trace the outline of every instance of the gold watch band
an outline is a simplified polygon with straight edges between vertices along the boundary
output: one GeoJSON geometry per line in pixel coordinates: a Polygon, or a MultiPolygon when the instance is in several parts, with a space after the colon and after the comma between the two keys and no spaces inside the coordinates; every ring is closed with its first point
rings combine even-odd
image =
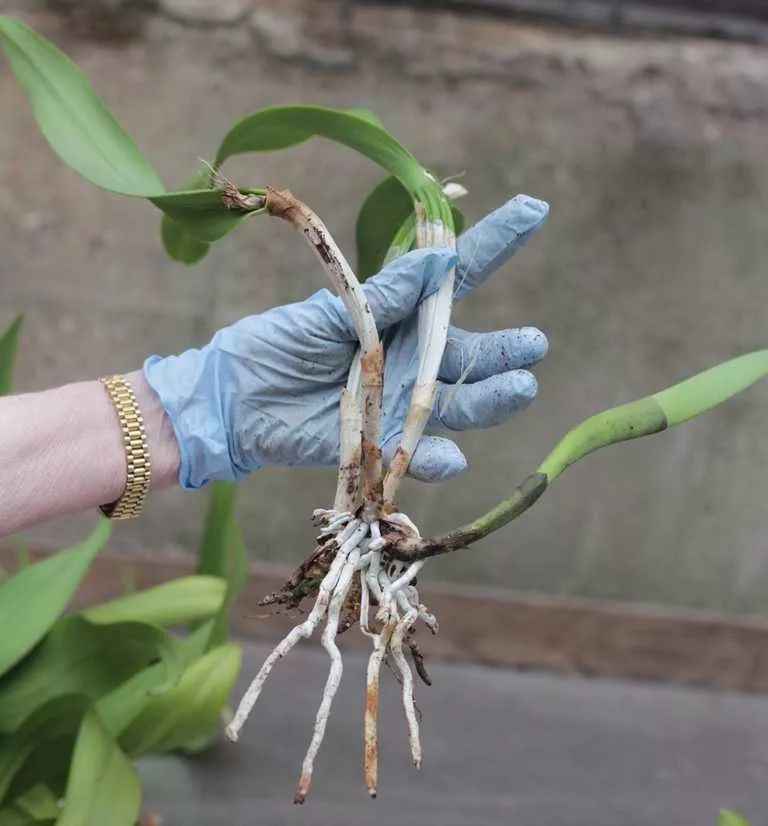
{"type": "Polygon", "coordinates": [[[124,376],[114,375],[100,379],[106,388],[114,405],[122,432],[127,464],[126,486],[120,498],[115,502],[99,507],[103,514],[113,520],[137,517],[142,511],[150,487],[151,475],[151,464],[143,418],[130,383],[124,376]]]}

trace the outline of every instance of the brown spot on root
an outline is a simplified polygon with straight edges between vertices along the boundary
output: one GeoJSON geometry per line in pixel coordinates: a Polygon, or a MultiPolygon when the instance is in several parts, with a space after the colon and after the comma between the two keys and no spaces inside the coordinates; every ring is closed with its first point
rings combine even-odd
{"type": "Polygon", "coordinates": [[[375,798],[377,794],[378,746],[376,726],[379,698],[379,680],[376,676],[368,687],[366,694],[365,725],[366,734],[364,750],[364,769],[365,783],[370,796],[375,798]]]}
{"type": "Polygon", "coordinates": [[[361,587],[359,579],[354,579],[350,587],[350,590],[341,610],[338,626],[338,633],[342,634],[358,621],[360,615],[361,593],[361,587]]]}
{"type": "Polygon", "coordinates": [[[408,639],[407,643],[417,672],[422,681],[428,686],[432,686],[432,681],[426,669],[424,658],[416,642],[412,639],[408,639]]]}
{"type": "Polygon", "coordinates": [[[308,794],[311,782],[311,776],[305,773],[301,775],[293,800],[294,804],[302,805],[305,801],[308,794]]]}
{"type": "Polygon", "coordinates": [[[383,385],[384,356],[383,347],[380,342],[376,347],[361,355],[361,375],[367,378],[366,385],[383,385]]]}
{"type": "Polygon", "coordinates": [[[345,291],[349,291],[350,286],[342,265],[329,243],[327,230],[311,210],[288,190],[278,190],[267,185],[265,204],[266,211],[271,215],[287,221],[302,232],[323,262],[334,269],[338,281],[345,291]]]}
{"type": "MultiPolygon", "coordinates": [[[[363,438],[362,444],[363,462],[370,467],[381,461],[381,450],[379,446],[373,443],[366,438],[363,438]]],[[[381,500],[381,489],[382,479],[377,479],[374,484],[375,491],[378,491],[378,499],[381,500]]]]}
{"type": "Polygon", "coordinates": [[[402,478],[405,474],[411,459],[411,455],[400,446],[399,446],[395,453],[391,463],[390,462],[389,474],[396,478],[402,478]]]}

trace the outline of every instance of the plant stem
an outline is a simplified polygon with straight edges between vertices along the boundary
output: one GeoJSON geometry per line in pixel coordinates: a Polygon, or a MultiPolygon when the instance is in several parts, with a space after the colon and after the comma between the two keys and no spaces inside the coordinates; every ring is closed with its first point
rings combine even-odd
{"type": "MultiPolygon", "coordinates": [[[[270,214],[287,221],[300,230],[321,261],[339,296],[347,309],[360,342],[360,419],[362,438],[364,516],[367,522],[378,518],[382,503],[382,462],[379,436],[383,387],[384,357],[374,318],[359,282],[325,225],[313,211],[286,190],[281,191],[268,187],[266,209],[270,214]]],[[[341,443],[350,454],[354,437],[352,431],[341,434],[341,443]]],[[[349,415],[345,424],[351,429],[357,419],[349,415]]]]}
{"type": "Polygon", "coordinates": [[[340,408],[340,457],[334,508],[337,513],[353,512],[358,498],[361,467],[361,412],[357,396],[346,387],[341,391],[340,408]]]}
{"type": "MultiPolygon", "coordinates": [[[[436,382],[447,339],[452,304],[455,273],[453,267],[437,292],[425,299],[420,308],[418,322],[420,359],[418,372],[401,440],[384,481],[384,501],[392,502],[431,415],[437,388],[436,382]]],[[[440,217],[428,216],[423,204],[416,202],[416,223],[417,247],[424,248],[438,246],[456,247],[450,208],[446,198],[440,201],[440,217]]]]}
{"type": "Polygon", "coordinates": [[[413,561],[439,555],[466,548],[473,543],[489,535],[520,515],[537,501],[547,488],[548,482],[546,474],[534,473],[529,476],[515,490],[511,496],[493,509],[472,522],[435,537],[411,537],[399,538],[387,545],[387,550],[391,557],[403,561],[413,561]]]}

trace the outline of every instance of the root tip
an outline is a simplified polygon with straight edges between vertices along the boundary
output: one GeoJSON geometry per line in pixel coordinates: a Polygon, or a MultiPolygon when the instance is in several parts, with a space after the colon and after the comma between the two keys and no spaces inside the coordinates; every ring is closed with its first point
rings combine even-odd
{"type": "Polygon", "coordinates": [[[311,774],[303,773],[298,782],[293,801],[295,805],[303,805],[308,795],[311,782],[311,774]]]}
{"type": "Polygon", "coordinates": [[[238,742],[239,738],[239,731],[230,724],[225,729],[225,735],[230,741],[234,743],[238,742]]]}

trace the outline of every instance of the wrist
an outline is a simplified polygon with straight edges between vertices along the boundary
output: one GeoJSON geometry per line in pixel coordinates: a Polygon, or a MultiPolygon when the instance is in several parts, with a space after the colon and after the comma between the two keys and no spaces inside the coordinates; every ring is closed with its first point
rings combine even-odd
{"type": "Polygon", "coordinates": [[[137,370],[125,376],[133,388],[134,394],[143,418],[152,471],[151,480],[151,490],[169,488],[178,482],[180,458],[179,446],[170,421],[157,395],[152,389],[141,371],[137,370]]]}

